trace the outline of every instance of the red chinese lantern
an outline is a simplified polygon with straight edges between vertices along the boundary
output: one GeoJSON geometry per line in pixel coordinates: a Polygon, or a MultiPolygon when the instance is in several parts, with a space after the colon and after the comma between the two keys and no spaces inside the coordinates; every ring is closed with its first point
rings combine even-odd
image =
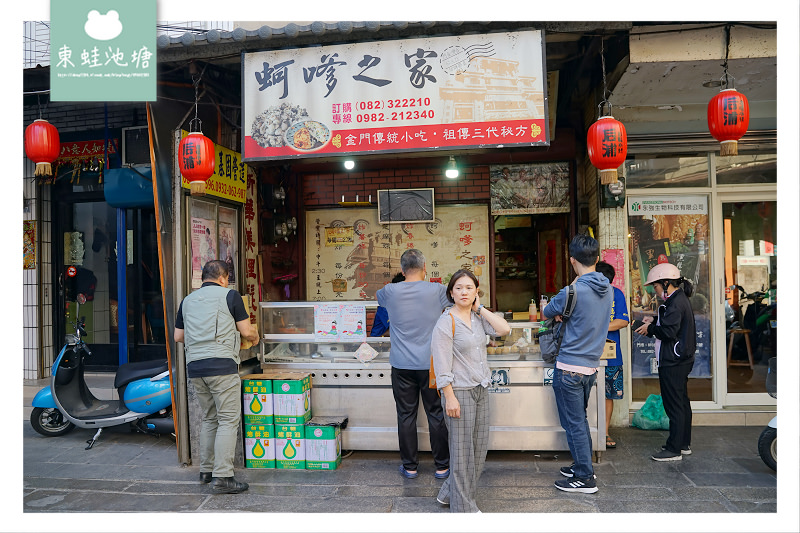
{"type": "Polygon", "coordinates": [[[180,141],[179,148],[179,156],[180,172],[190,183],[190,191],[192,195],[201,195],[205,194],[206,181],[214,172],[215,156],[214,143],[200,132],[191,132],[180,141]]]}
{"type": "Polygon", "coordinates": [[[618,181],[617,170],[627,157],[627,137],[624,125],[610,116],[601,116],[595,123],[590,126],[587,137],[588,154],[591,162],[600,172],[600,180],[603,185],[614,183],[618,181]]]}
{"type": "Polygon", "coordinates": [[[708,104],[707,113],[708,124],[711,135],[721,143],[720,150],[720,156],[738,155],[738,140],[746,133],[749,123],[749,105],[746,97],[734,89],[724,89],[712,98],[708,104]]]}
{"type": "Polygon", "coordinates": [[[60,141],[57,129],[51,124],[45,120],[41,119],[37,119],[25,129],[25,148],[26,156],[36,164],[35,172],[35,176],[51,176],[52,172],[51,163],[57,159],[60,153],[60,141]]]}

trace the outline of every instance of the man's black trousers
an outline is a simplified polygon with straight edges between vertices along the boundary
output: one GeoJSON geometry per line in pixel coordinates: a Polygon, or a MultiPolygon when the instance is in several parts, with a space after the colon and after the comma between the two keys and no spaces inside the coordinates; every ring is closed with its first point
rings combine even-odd
{"type": "Polygon", "coordinates": [[[412,370],[400,369],[392,367],[391,372],[392,387],[397,411],[398,437],[401,460],[406,470],[416,471],[418,466],[417,416],[420,396],[427,416],[430,435],[430,446],[436,469],[441,470],[449,468],[449,457],[448,434],[440,399],[437,390],[428,388],[429,376],[429,370],[412,370]]]}

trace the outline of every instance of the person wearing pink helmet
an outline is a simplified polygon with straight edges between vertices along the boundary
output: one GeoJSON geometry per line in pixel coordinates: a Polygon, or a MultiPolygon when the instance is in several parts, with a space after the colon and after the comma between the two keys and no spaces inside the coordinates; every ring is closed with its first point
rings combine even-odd
{"type": "Polygon", "coordinates": [[[665,446],[650,457],[656,461],[675,461],[682,460],[682,456],[690,454],[692,415],[690,400],[688,394],[688,377],[694,364],[696,345],[696,325],[691,305],[688,298],[693,292],[693,286],[690,280],[683,278],[678,268],[670,263],[659,263],[649,271],[645,285],[652,285],[658,298],[662,302],[658,307],[656,321],[649,319],[635,331],[640,334],[655,337],[655,352],[658,366],[659,380],[664,408],[669,420],[669,436],[665,446]]]}

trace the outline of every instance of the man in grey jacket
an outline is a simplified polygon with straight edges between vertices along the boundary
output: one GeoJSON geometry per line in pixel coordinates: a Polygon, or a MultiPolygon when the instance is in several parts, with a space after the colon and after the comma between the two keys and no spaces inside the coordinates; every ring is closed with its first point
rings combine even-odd
{"type": "MultiPolygon", "coordinates": [[[[569,246],[570,262],[578,277],[572,283],[576,291],[576,303],[572,314],[564,326],[563,339],[555,365],[553,384],[560,422],[566,433],[567,441],[573,460],[573,465],[559,469],[564,478],[555,482],[556,488],[569,492],[593,493],[598,491],[591,460],[592,448],[591,436],[586,413],[592,387],[595,383],[600,360],[604,347],[613,299],[612,287],[605,276],[595,271],[595,266],[599,259],[599,244],[594,238],[584,235],[575,235],[569,246]]],[[[564,287],[542,311],[546,318],[556,317],[558,321],[565,309],[568,288],[564,287]]]]}
{"type": "Polygon", "coordinates": [[[239,493],[248,489],[248,484],[235,480],[233,464],[241,415],[241,383],[238,372],[240,341],[241,335],[257,345],[259,336],[251,324],[241,296],[237,291],[227,288],[229,271],[225,261],[211,260],[202,269],[202,286],[183,299],[180,305],[175,322],[174,340],[185,344],[188,375],[204,416],[199,440],[200,450],[200,482],[206,483],[212,482],[212,491],[216,493],[239,493]]]}
{"type": "Polygon", "coordinates": [[[391,379],[397,414],[399,448],[402,463],[399,468],[400,473],[408,479],[417,477],[418,457],[417,418],[420,396],[427,416],[431,449],[436,468],[435,477],[442,480],[449,475],[449,458],[448,435],[438,391],[428,387],[429,371],[431,359],[431,340],[433,329],[444,308],[450,305],[444,285],[426,281],[425,257],[418,249],[408,249],[401,255],[401,268],[406,280],[396,283],[387,284],[376,292],[377,303],[388,311],[391,343],[390,352],[391,379]]]}

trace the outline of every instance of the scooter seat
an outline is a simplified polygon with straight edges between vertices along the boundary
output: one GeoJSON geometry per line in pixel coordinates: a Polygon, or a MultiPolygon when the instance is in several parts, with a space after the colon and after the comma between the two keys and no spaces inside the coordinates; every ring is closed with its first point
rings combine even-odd
{"type": "Polygon", "coordinates": [[[168,365],[166,360],[163,361],[156,360],[152,361],[146,361],[130,363],[126,363],[120,366],[115,376],[114,387],[118,388],[138,379],[149,378],[168,370],[168,365]]]}

